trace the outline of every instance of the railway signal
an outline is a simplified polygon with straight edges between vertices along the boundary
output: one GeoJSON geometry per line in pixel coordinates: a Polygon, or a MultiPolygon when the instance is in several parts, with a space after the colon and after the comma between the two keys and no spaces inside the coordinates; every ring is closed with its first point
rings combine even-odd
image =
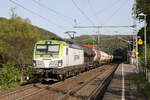
{"type": "Polygon", "coordinates": [[[141,38],[138,40],[138,45],[143,45],[143,42],[141,38]]]}

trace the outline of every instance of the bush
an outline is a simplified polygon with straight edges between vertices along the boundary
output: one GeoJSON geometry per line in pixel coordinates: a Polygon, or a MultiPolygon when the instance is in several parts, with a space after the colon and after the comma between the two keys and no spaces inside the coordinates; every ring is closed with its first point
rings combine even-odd
{"type": "Polygon", "coordinates": [[[32,84],[33,79],[32,72],[32,68],[34,67],[30,66],[26,68],[28,69],[25,70],[24,76],[27,78],[28,76],[29,80],[26,80],[30,83],[31,82],[32,84]]]}
{"type": "Polygon", "coordinates": [[[147,80],[146,82],[145,75],[141,74],[137,75],[136,78],[137,82],[145,95],[146,96],[147,96],[149,100],[150,98],[150,90],[149,92],[150,88],[150,84],[147,80]]]}
{"type": "MultiPolygon", "coordinates": [[[[149,67],[150,63],[150,47],[148,43],[147,50],[147,68],[150,69],[150,65],[149,67]]],[[[142,66],[145,66],[145,53],[144,48],[142,48],[140,58],[141,58],[141,62],[142,66]]]]}
{"type": "Polygon", "coordinates": [[[7,64],[3,64],[0,72],[0,84],[2,89],[12,88],[20,86],[19,85],[20,73],[18,69],[19,68],[16,68],[14,63],[8,62],[7,64]]]}

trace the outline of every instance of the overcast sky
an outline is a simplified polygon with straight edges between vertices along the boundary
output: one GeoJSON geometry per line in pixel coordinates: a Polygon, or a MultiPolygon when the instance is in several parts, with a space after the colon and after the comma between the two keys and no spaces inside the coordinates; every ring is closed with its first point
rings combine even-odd
{"type": "MultiPolygon", "coordinates": [[[[133,4],[133,0],[10,0],[13,1],[15,2],[13,3],[9,0],[1,0],[0,9],[0,17],[3,17],[10,18],[10,10],[11,6],[16,8],[16,13],[20,16],[24,18],[28,18],[30,19],[32,24],[45,29],[49,31],[53,32],[62,37],[69,37],[63,33],[69,31],[76,31],[77,33],[76,37],[77,36],[85,34],[97,34],[97,29],[78,29],[72,28],[75,24],[74,20],[76,20],[77,25],[86,25],[84,26],[93,25],[105,25],[103,26],[112,25],[110,26],[115,25],[115,26],[122,25],[131,25],[133,24],[132,11],[133,4]]],[[[133,30],[129,28],[121,28],[123,29],[117,28],[113,28],[115,29],[100,29],[100,33],[103,34],[130,34],[133,30]]]]}

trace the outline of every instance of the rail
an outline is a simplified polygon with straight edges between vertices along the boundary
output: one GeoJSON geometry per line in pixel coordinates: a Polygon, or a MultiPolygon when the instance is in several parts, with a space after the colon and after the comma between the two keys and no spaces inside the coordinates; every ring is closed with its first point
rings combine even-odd
{"type": "Polygon", "coordinates": [[[91,81],[96,78],[99,74],[95,76],[90,79],[85,81],[86,82],[81,83],[81,85],[79,85],[76,87],[67,92],[64,96],[58,99],[59,100],[66,100],[69,96],[70,95],[71,95],[78,91],[79,90],[91,81]]]}
{"type": "Polygon", "coordinates": [[[62,85],[60,83],[62,82],[58,82],[58,83],[53,84],[55,85],[50,86],[48,85],[37,90],[32,91],[27,93],[22,96],[12,99],[13,100],[22,100],[26,98],[28,98],[43,91],[46,90],[54,90],[52,89],[58,86],[58,84],[62,85]]]}
{"type": "MultiPolygon", "coordinates": [[[[87,80],[76,87],[70,90],[64,95],[61,97],[57,99],[59,100],[66,100],[70,97],[68,96],[72,96],[73,95],[85,86],[97,77],[101,74],[103,73],[100,73],[96,75],[90,79],[87,80]]],[[[94,90],[94,92],[87,98],[85,99],[88,100],[94,100],[94,98],[95,98],[97,93],[99,93],[99,88],[102,88],[103,84],[105,86],[106,84],[107,86],[110,81],[113,75],[113,74],[115,71],[118,65],[113,69],[113,70],[111,74],[108,74],[107,79],[106,77],[96,90],[94,90]]]]}
{"type": "MultiPolygon", "coordinates": [[[[96,71],[101,73],[98,73],[92,75],[94,76],[90,76],[92,77],[86,79],[86,77],[84,81],[82,80],[76,84],[78,85],[74,87],[69,90],[66,90],[64,94],[57,99],[60,100],[65,100],[79,91],[83,89],[90,84],[90,82],[99,77],[100,77],[102,76],[99,74],[103,74],[102,75],[104,77],[100,79],[103,80],[99,86],[101,87],[98,87],[97,89],[97,86],[94,88],[96,88],[93,92],[89,97],[87,95],[86,100],[93,100],[93,98],[96,98],[99,93],[100,88],[102,91],[106,85],[107,83],[107,86],[110,81],[113,75],[112,75],[116,69],[118,65],[117,66],[115,65],[114,69],[112,66],[111,70],[108,70],[109,67],[103,67],[100,69],[102,70],[96,71]],[[108,78],[103,78],[105,77],[106,77],[108,78]],[[111,72],[111,76],[110,74],[111,72]],[[108,71],[105,71],[106,70],[108,71]]],[[[25,94],[21,95],[18,96],[10,100],[20,100],[30,98],[33,96],[38,95],[44,91],[46,90],[51,91],[55,91],[56,88],[60,86],[61,88],[64,84],[64,82],[62,81],[57,83],[56,83],[52,85],[51,86],[47,85],[43,87],[43,86],[38,88],[27,92],[25,91],[25,94]]],[[[23,87],[13,91],[2,93],[4,94],[0,94],[0,98],[3,97],[10,96],[8,95],[14,94],[13,96],[13,98],[15,94],[20,91],[24,91],[24,90],[29,89],[35,85],[31,85],[33,86],[23,87]]],[[[69,82],[69,78],[68,80],[67,78],[66,83],[67,85],[67,79],[69,82]]],[[[74,78],[76,78],[75,76],[74,78]]]]}
{"type": "Polygon", "coordinates": [[[89,95],[90,96],[86,99],[89,100],[99,100],[100,99],[101,100],[105,92],[105,91],[107,88],[109,84],[113,77],[114,73],[118,67],[119,63],[114,69],[114,71],[109,75],[107,75],[109,76],[105,78],[99,85],[92,93],[93,94],[89,95]]]}
{"type": "Polygon", "coordinates": [[[17,92],[25,90],[30,88],[34,86],[35,85],[31,85],[27,87],[21,87],[15,90],[10,91],[2,93],[1,95],[0,93],[0,98],[4,96],[5,96],[16,93],[17,92]]]}

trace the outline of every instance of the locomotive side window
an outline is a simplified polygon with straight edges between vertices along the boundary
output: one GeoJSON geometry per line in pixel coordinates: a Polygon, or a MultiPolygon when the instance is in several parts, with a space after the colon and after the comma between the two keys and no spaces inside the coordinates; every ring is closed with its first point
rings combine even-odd
{"type": "Polygon", "coordinates": [[[80,56],[78,55],[74,55],[74,60],[76,60],[80,59],[80,56]]]}
{"type": "Polygon", "coordinates": [[[66,48],[66,55],[68,55],[68,48],[66,48]]]}

